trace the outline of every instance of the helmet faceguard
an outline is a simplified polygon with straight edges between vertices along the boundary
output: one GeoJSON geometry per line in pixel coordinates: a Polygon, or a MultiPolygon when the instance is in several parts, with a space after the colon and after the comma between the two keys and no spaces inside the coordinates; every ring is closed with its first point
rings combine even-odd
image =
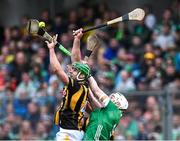
{"type": "Polygon", "coordinates": [[[125,99],[124,95],[121,95],[123,94],[116,92],[118,93],[113,93],[109,96],[111,100],[119,109],[123,109],[124,110],[128,108],[128,102],[126,98],[125,99]]]}
{"type": "Polygon", "coordinates": [[[73,67],[78,70],[78,73],[76,77],[78,81],[82,81],[89,77],[90,73],[90,69],[88,65],[87,64],[79,63],[81,62],[76,62],[72,64],[72,68],[73,67]],[[80,78],[80,76],[82,73],[85,77],[84,78],[80,78]]]}

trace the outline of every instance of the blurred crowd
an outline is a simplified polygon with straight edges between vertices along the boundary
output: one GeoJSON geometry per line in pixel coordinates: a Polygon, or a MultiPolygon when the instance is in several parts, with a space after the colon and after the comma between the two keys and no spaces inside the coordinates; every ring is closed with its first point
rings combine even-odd
{"type": "MultiPolygon", "coordinates": [[[[163,90],[166,87],[170,89],[175,93],[180,89],[180,2],[177,0],[173,0],[171,5],[165,9],[159,18],[153,13],[153,8],[149,5],[144,5],[143,7],[146,13],[144,20],[137,22],[127,22],[116,24],[111,27],[105,28],[90,32],[84,35],[81,43],[82,58],[86,48],[86,40],[88,35],[96,33],[101,41],[101,47],[98,48],[88,62],[91,67],[92,74],[95,78],[102,89],[109,94],[115,91],[124,92],[132,92],[132,97],[129,97],[130,106],[128,111],[123,117],[114,134],[114,139],[142,140],[149,139],[162,139],[162,115],[160,98],[152,96],[146,96],[145,92],[143,96],[133,97],[133,91],[163,90]]],[[[0,139],[38,139],[36,140],[54,139],[58,128],[53,123],[53,115],[62,98],[61,90],[62,92],[63,85],[52,71],[49,62],[48,49],[42,38],[30,36],[26,33],[26,26],[29,16],[22,16],[20,26],[8,27],[0,27],[0,139]]],[[[46,31],[53,35],[58,34],[58,41],[66,48],[71,50],[73,41],[72,31],[81,27],[86,28],[103,23],[111,19],[113,19],[123,14],[109,8],[106,4],[96,5],[90,5],[83,3],[76,8],[64,13],[57,13],[52,19],[48,10],[44,10],[38,20],[46,22],[46,31]]],[[[180,139],[180,93],[172,95],[173,99],[174,112],[172,121],[173,133],[173,139],[180,139]]],[[[56,50],[59,61],[63,64],[64,69],[66,69],[66,65],[70,63],[70,58],[65,56],[57,49],[56,50]]]]}

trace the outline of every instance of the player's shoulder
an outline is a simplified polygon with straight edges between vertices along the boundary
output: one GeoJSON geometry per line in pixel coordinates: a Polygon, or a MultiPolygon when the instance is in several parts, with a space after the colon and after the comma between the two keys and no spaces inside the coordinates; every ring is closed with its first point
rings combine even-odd
{"type": "Polygon", "coordinates": [[[116,105],[110,100],[109,101],[109,102],[107,106],[112,107],[110,108],[118,109],[116,105]]]}
{"type": "Polygon", "coordinates": [[[110,108],[108,109],[111,109],[112,111],[112,109],[118,113],[122,114],[122,111],[110,100],[107,106],[110,108]]]}
{"type": "Polygon", "coordinates": [[[122,117],[122,112],[123,114],[122,110],[120,110],[111,100],[109,103],[111,111],[113,111],[114,114],[113,114],[116,119],[119,120],[119,117],[122,117]]]}

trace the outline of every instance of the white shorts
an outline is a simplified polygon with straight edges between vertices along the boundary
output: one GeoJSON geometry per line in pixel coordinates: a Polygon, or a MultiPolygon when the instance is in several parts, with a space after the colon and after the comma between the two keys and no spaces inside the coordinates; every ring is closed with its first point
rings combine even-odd
{"type": "Polygon", "coordinates": [[[81,141],[83,139],[84,135],[84,131],[74,130],[72,130],[60,128],[60,130],[61,131],[57,132],[56,137],[56,141],[65,141],[63,140],[70,141],[81,141]]]}

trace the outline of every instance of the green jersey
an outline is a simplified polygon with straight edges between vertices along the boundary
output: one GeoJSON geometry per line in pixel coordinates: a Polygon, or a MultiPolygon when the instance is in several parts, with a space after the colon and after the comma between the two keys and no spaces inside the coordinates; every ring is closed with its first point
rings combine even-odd
{"type": "Polygon", "coordinates": [[[112,132],[119,123],[121,116],[122,118],[122,113],[111,100],[110,100],[107,106],[103,108],[94,110],[91,114],[90,117],[88,126],[87,126],[84,138],[84,140],[109,140],[111,136],[112,132]]]}

